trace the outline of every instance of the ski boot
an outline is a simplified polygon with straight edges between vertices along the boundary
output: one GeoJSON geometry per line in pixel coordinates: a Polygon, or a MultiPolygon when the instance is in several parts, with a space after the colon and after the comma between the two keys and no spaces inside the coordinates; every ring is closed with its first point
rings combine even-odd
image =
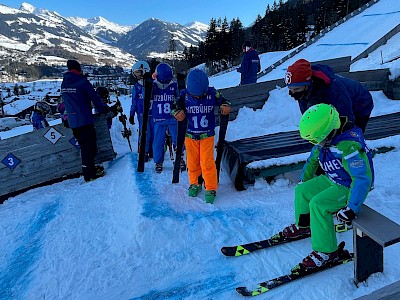
{"type": "Polygon", "coordinates": [[[216,195],[216,191],[214,190],[207,190],[205,193],[205,199],[206,203],[214,204],[212,203],[214,202],[216,195]]]}
{"type": "Polygon", "coordinates": [[[307,269],[311,269],[323,267],[328,264],[336,262],[339,259],[338,254],[338,250],[335,251],[331,253],[325,253],[317,251],[312,251],[309,255],[304,258],[301,264],[307,269]]]}
{"type": "MultiPolygon", "coordinates": [[[[95,165],[94,170],[94,175],[91,171],[92,174],[87,174],[87,172],[88,171],[84,171],[84,178],[85,182],[89,182],[101,177],[102,177],[106,174],[103,166],[99,165],[95,165]]],[[[87,169],[86,165],[81,167],[85,170],[87,169]]]]}
{"type": "Polygon", "coordinates": [[[349,259],[352,257],[348,251],[344,249],[345,243],[341,242],[338,246],[337,250],[331,253],[325,253],[317,251],[313,251],[307,256],[303,259],[301,263],[293,267],[291,271],[292,275],[299,276],[316,272],[321,269],[325,269],[335,265],[338,261],[342,260],[343,261],[349,259]]]}
{"type": "Polygon", "coordinates": [[[156,173],[160,174],[163,170],[163,164],[161,163],[156,163],[155,167],[156,173]]]}
{"type": "Polygon", "coordinates": [[[196,197],[198,195],[202,188],[201,185],[195,184],[191,184],[188,190],[188,196],[192,197],[196,197]]]}
{"type": "Polygon", "coordinates": [[[309,227],[299,227],[294,224],[292,224],[288,226],[282,231],[282,235],[286,238],[292,240],[294,240],[305,237],[310,237],[311,235],[311,231],[309,227]]]}
{"type": "Polygon", "coordinates": [[[100,165],[95,165],[95,171],[96,175],[100,175],[103,174],[104,176],[105,172],[104,167],[100,165]]]}

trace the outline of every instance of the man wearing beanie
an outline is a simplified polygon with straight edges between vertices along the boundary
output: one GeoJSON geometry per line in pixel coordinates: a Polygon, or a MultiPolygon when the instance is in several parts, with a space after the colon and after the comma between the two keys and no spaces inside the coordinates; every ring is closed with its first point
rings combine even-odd
{"type": "Polygon", "coordinates": [[[242,44],[242,49],[244,53],[242,60],[241,67],[237,68],[237,72],[241,73],[241,80],[240,85],[255,83],[257,82],[257,74],[261,69],[260,60],[257,52],[252,46],[250,41],[247,41],[242,44]]]}
{"type": "Polygon", "coordinates": [[[92,114],[92,102],[99,113],[105,113],[105,108],[99,96],[85,76],[83,76],[80,64],[75,60],[67,60],[68,71],[64,74],[61,86],[62,97],[68,117],[69,126],[72,130],[74,136],[80,145],[84,180],[88,182],[104,175],[104,168],[95,165],[94,160],[97,153],[96,134],[92,114]]]}
{"type": "Polygon", "coordinates": [[[310,62],[304,59],[300,59],[288,67],[285,77],[285,82],[289,90],[289,95],[298,101],[302,115],[310,106],[320,103],[332,104],[336,108],[339,113],[341,121],[341,126],[340,131],[345,131],[351,128],[355,125],[360,128],[364,132],[372,110],[374,105],[372,97],[368,90],[363,87],[359,82],[340,76],[336,75],[331,67],[319,64],[311,65],[310,62]]]}

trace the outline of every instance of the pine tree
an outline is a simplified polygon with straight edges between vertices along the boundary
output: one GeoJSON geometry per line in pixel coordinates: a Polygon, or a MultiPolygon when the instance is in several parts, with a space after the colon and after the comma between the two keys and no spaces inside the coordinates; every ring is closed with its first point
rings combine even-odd
{"type": "Polygon", "coordinates": [[[215,48],[217,40],[217,22],[213,17],[210,21],[209,28],[206,34],[205,45],[205,52],[207,60],[211,61],[215,61],[216,53],[215,48]]]}
{"type": "Polygon", "coordinates": [[[177,49],[176,41],[175,39],[175,35],[173,34],[171,34],[169,45],[168,52],[170,54],[170,58],[172,61],[172,66],[175,67],[175,53],[177,49]]]}
{"type": "Polygon", "coordinates": [[[240,57],[241,51],[241,45],[243,44],[244,40],[244,31],[243,26],[239,18],[235,19],[233,19],[230,24],[231,47],[230,58],[231,56],[231,61],[233,61],[238,58],[240,57]]]}
{"type": "Polygon", "coordinates": [[[232,42],[232,38],[228,22],[226,17],[225,17],[221,25],[220,36],[221,43],[220,41],[221,48],[220,59],[220,60],[229,61],[230,54],[231,52],[232,42]]]}
{"type": "Polygon", "coordinates": [[[260,14],[259,13],[254,24],[251,29],[253,43],[255,48],[259,48],[260,42],[261,44],[262,33],[262,29],[264,21],[260,14]]]}

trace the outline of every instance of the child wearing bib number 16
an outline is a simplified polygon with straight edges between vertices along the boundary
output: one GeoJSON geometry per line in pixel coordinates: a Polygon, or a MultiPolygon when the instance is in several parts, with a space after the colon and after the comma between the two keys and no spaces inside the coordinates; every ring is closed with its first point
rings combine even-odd
{"type": "Polygon", "coordinates": [[[176,104],[176,108],[173,112],[174,117],[179,121],[183,121],[187,117],[188,125],[186,133],[185,142],[189,180],[190,184],[188,194],[191,197],[196,197],[201,190],[201,185],[198,181],[199,176],[202,175],[205,183],[205,201],[208,203],[213,203],[216,196],[216,191],[218,187],[217,172],[214,157],[214,147],[215,123],[214,106],[219,107],[221,114],[226,115],[230,113],[230,103],[213,87],[209,87],[209,81],[207,75],[202,71],[198,69],[193,69],[188,75],[186,81],[186,89],[182,90],[179,98],[176,104]]]}

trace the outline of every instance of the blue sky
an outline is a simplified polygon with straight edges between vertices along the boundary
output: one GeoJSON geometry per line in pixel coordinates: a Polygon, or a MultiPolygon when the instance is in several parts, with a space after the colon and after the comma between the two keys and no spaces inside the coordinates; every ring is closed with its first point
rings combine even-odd
{"type": "MultiPolygon", "coordinates": [[[[149,18],[154,17],[165,21],[183,24],[193,21],[199,21],[203,23],[208,24],[211,18],[227,17],[230,22],[233,18],[239,17],[245,27],[249,25],[256,19],[257,14],[264,15],[266,7],[268,3],[272,4],[273,0],[252,1],[224,0],[203,0],[191,1],[175,0],[171,1],[161,0],[114,0],[110,1],[106,0],[45,0],[41,1],[32,0],[30,1],[24,1],[38,8],[44,8],[52,11],[56,11],[60,14],[67,17],[72,16],[76,16],[88,18],[92,17],[101,16],[109,20],[122,25],[131,25],[140,23],[149,18]]],[[[23,1],[7,0],[1,0],[0,3],[18,9],[23,1]]]]}

